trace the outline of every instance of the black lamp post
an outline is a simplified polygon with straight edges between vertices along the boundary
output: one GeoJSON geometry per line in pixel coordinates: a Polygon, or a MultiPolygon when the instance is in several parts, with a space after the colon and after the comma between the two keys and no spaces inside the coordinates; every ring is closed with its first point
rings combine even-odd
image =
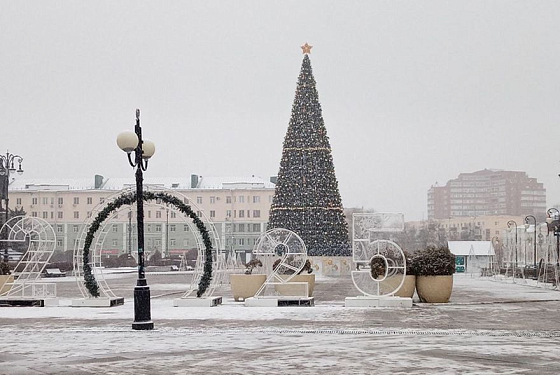
{"type": "Polygon", "coordinates": [[[134,321],[131,327],[136,330],[151,330],[154,326],[151,320],[150,291],[145,277],[144,262],[144,235],[143,212],[143,172],[147,169],[148,163],[148,159],[152,157],[155,151],[155,145],[151,142],[142,140],[142,130],[140,124],[140,110],[136,109],[136,119],[135,132],[126,131],[119,134],[117,138],[117,143],[120,148],[127,153],[128,160],[131,166],[136,169],[137,218],[138,244],[138,275],[137,284],[134,290],[134,321]],[[132,160],[131,154],[134,150],[134,161],[132,160]]]}
{"type": "MultiPolygon", "coordinates": [[[[4,224],[9,220],[9,200],[8,189],[10,178],[10,173],[16,172],[21,175],[23,172],[21,165],[23,158],[18,155],[12,154],[7,151],[5,155],[0,155],[0,178],[2,178],[3,182],[0,186],[2,187],[2,191],[0,191],[0,199],[4,199],[5,203],[5,217],[4,224]],[[14,161],[17,161],[18,165],[18,169],[16,170],[14,165],[14,161]]],[[[5,242],[4,257],[5,262],[7,263],[9,259],[7,242],[5,242]]]]}
{"type": "Polygon", "coordinates": [[[518,257],[517,245],[518,241],[517,227],[517,223],[513,220],[511,220],[507,222],[508,229],[511,231],[511,227],[514,226],[515,228],[515,260],[514,271],[513,275],[514,279],[517,271],[518,257]]]}
{"type": "Polygon", "coordinates": [[[535,271],[537,268],[537,260],[536,262],[537,254],[537,246],[536,248],[537,242],[537,233],[536,228],[537,222],[535,216],[531,215],[527,215],[525,218],[525,226],[526,230],[528,230],[530,226],[529,219],[533,219],[534,229],[534,237],[533,241],[534,253],[534,265],[535,271]]]}
{"type": "Polygon", "coordinates": [[[557,239],[557,261],[556,265],[559,266],[560,250],[560,211],[555,208],[551,208],[546,211],[548,216],[546,220],[547,223],[548,231],[553,231],[553,232],[557,239]]]}

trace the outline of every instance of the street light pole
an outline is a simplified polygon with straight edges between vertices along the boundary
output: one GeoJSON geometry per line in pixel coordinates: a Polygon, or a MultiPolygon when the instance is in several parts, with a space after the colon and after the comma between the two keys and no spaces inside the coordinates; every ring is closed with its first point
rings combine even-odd
{"type": "Polygon", "coordinates": [[[151,330],[155,326],[151,320],[150,290],[145,277],[144,252],[143,181],[143,172],[148,168],[148,161],[155,152],[155,145],[149,141],[143,141],[142,136],[142,130],[140,124],[140,110],[136,109],[136,124],[134,133],[129,131],[120,133],[117,138],[117,143],[120,148],[127,153],[129,164],[136,169],[137,221],[138,245],[138,276],[137,283],[134,290],[134,321],[131,327],[136,330],[151,330]],[[131,158],[131,151],[134,151],[134,162],[131,158]]]}
{"type": "MultiPolygon", "coordinates": [[[[5,202],[5,217],[4,224],[9,220],[9,189],[10,173],[16,172],[21,175],[23,172],[21,165],[23,158],[18,155],[12,154],[7,151],[5,155],[0,155],[0,176],[4,181],[3,186],[3,190],[0,194],[0,202],[1,200],[2,196],[5,202]],[[18,165],[17,171],[14,166],[14,161],[17,161],[18,165]]],[[[7,263],[9,259],[7,242],[5,242],[4,257],[5,262],[7,263]]]]}
{"type": "Polygon", "coordinates": [[[517,249],[518,238],[517,229],[517,223],[513,220],[511,220],[507,222],[508,229],[511,231],[511,227],[514,226],[515,228],[515,262],[513,275],[514,279],[517,271],[518,258],[517,249]]]}

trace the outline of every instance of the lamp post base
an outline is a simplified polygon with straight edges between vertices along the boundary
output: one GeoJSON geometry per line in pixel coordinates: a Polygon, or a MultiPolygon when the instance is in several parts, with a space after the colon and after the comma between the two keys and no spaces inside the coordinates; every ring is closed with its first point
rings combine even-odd
{"type": "Polygon", "coordinates": [[[135,311],[134,321],[132,324],[132,328],[136,330],[151,330],[155,327],[151,319],[150,290],[148,286],[145,286],[136,286],[134,290],[134,313],[135,311]]]}

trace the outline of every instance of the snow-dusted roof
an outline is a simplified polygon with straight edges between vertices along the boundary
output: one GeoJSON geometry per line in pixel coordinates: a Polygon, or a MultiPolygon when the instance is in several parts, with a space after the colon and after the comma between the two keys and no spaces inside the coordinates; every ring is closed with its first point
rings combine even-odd
{"type": "MultiPolygon", "coordinates": [[[[62,178],[58,179],[52,178],[18,178],[11,182],[9,188],[11,190],[91,190],[95,189],[95,179],[93,178],[62,178]]],[[[266,180],[256,176],[246,177],[205,177],[199,176],[197,186],[193,189],[273,189],[276,185],[266,180]]],[[[191,177],[144,177],[144,186],[157,186],[169,189],[177,189],[182,190],[191,189],[191,177]]],[[[99,190],[113,190],[118,191],[124,188],[135,186],[135,179],[132,175],[130,178],[104,178],[99,190]]]]}
{"type": "Polygon", "coordinates": [[[204,189],[226,189],[253,188],[257,189],[262,188],[273,188],[276,186],[274,184],[262,178],[253,176],[249,177],[204,177],[200,176],[199,181],[197,188],[204,189]]]}
{"type": "Polygon", "coordinates": [[[496,255],[491,241],[449,241],[448,244],[450,250],[452,254],[462,256],[467,256],[471,255],[480,256],[491,256],[496,255]]]}

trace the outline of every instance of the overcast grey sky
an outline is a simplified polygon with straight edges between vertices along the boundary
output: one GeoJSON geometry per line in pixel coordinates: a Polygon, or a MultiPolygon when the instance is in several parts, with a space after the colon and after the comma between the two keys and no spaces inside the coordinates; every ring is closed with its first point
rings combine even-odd
{"type": "Polygon", "coordinates": [[[121,130],[133,130],[135,108],[141,108],[144,136],[156,143],[156,153],[147,172],[150,176],[186,176],[192,173],[209,176],[258,175],[267,178],[278,173],[281,152],[302,59],[300,45],[307,42],[315,47],[310,55],[344,205],[404,212],[408,221],[426,217],[426,192],[435,181],[443,184],[460,173],[489,168],[522,170],[546,185],[549,206],[560,202],[560,18],[560,1],[279,1],[176,1],[148,2],[0,1],[0,151],[9,150],[24,156],[25,177],[86,177],[101,174],[107,177],[132,177],[132,171],[114,139],[121,130]]]}

